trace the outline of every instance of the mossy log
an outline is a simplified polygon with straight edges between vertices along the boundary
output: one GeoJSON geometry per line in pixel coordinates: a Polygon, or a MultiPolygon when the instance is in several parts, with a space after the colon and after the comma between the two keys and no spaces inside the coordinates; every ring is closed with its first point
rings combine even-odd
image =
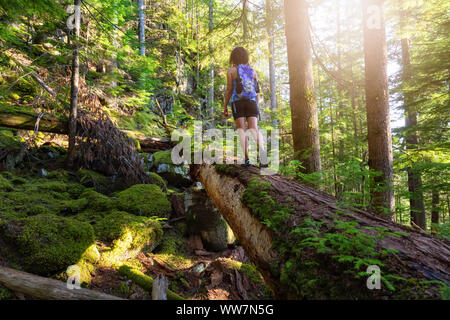
{"type": "Polygon", "coordinates": [[[258,167],[245,168],[233,165],[191,165],[191,178],[201,182],[212,200],[232,229],[235,235],[278,299],[440,299],[450,283],[450,243],[423,232],[384,219],[371,212],[341,205],[331,196],[295,181],[279,175],[261,176],[258,167]],[[368,278],[373,274],[366,269],[372,265],[379,266],[381,289],[368,289],[368,278]]]}
{"type": "Polygon", "coordinates": [[[124,300],[115,296],[105,294],[101,292],[85,289],[68,289],[65,282],[38,276],[20,271],[0,266],[0,284],[13,291],[22,293],[35,298],[46,300],[124,300]]]}
{"type": "MultiPolygon", "coordinates": [[[[15,107],[6,107],[0,106],[0,127],[5,127],[23,130],[34,130],[35,128],[36,121],[38,117],[32,110],[22,109],[15,107]]],[[[39,122],[39,131],[51,133],[54,133],[67,135],[69,131],[68,128],[68,120],[53,115],[45,114],[39,122]]],[[[158,137],[147,137],[143,138],[136,138],[139,142],[142,152],[154,152],[169,149],[173,147],[173,143],[169,139],[158,137]]],[[[126,134],[128,130],[121,130],[126,134]]]]}
{"type": "MultiPolygon", "coordinates": [[[[2,107],[0,111],[0,127],[5,127],[18,129],[25,130],[34,130],[36,121],[38,116],[31,110],[21,109],[13,107],[9,107],[5,109],[2,107]]],[[[45,132],[61,134],[68,134],[68,123],[67,121],[48,114],[45,114],[41,119],[39,123],[39,130],[45,132]]]]}
{"type": "MultiPolygon", "coordinates": [[[[126,265],[124,265],[119,268],[120,275],[128,277],[130,279],[142,288],[150,293],[154,292],[153,291],[153,287],[154,283],[153,278],[147,275],[136,269],[130,267],[126,265]]],[[[186,300],[176,293],[168,289],[166,293],[168,300],[186,300]]]]}

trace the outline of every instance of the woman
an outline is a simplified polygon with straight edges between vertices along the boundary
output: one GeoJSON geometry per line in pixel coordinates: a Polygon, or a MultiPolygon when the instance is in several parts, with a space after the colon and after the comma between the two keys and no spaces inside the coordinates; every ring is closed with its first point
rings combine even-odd
{"type": "MultiPolygon", "coordinates": [[[[257,143],[261,154],[264,154],[263,140],[258,128],[258,117],[259,113],[258,104],[258,96],[259,90],[257,74],[253,70],[248,64],[249,60],[249,56],[248,51],[241,47],[237,47],[231,52],[230,59],[231,68],[227,72],[227,86],[224,104],[224,113],[225,117],[229,117],[228,104],[231,103],[233,116],[238,131],[240,143],[245,156],[245,165],[250,167],[251,163],[248,154],[248,142],[246,134],[246,124],[248,125],[248,129],[257,143]],[[244,75],[254,74],[251,83],[242,84],[244,72],[247,73],[244,75]]],[[[262,160],[260,166],[267,166],[262,160]]]]}

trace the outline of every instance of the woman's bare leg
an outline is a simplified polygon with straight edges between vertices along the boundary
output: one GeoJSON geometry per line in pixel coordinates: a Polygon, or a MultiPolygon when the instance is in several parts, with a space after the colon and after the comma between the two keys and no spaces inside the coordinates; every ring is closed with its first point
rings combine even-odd
{"type": "Polygon", "coordinates": [[[236,127],[238,132],[240,144],[244,154],[246,161],[248,158],[248,143],[246,133],[246,128],[245,119],[244,117],[240,117],[235,120],[236,127]]]}
{"type": "Polygon", "coordinates": [[[248,127],[248,131],[249,129],[251,133],[257,144],[259,148],[260,152],[264,151],[264,143],[263,138],[260,132],[259,133],[258,124],[257,126],[258,121],[256,117],[248,117],[247,119],[248,127]]]}

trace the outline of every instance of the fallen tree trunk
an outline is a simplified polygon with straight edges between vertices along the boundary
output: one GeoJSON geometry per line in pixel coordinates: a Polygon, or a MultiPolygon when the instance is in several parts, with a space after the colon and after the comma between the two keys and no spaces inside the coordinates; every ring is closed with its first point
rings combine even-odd
{"type": "Polygon", "coordinates": [[[118,297],[87,289],[68,289],[66,283],[56,280],[38,276],[20,271],[0,266],[0,284],[13,291],[22,293],[32,297],[47,300],[124,300],[118,297]]]}
{"type": "MultiPolygon", "coordinates": [[[[34,130],[37,117],[37,115],[27,110],[21,110],[17,108],[14,108],[9,110],[0,110],[0,127],[5,127],[23,130],[34,130]]],[[[39,126],[39,131],[51,133],[63,134],[67,135],[69,131],[68,126],[68,121],[48,114],[46,114],[40,119],[39,126]]],[[[172,148],[173,144],[169,139],[156,137],[146,137],[144,138],[138,138],[142,152],[150,152],[150,153],[162,150],[166,150],[172,148]]],[[[126,134],[128,130],[121,130],[126,134]]]]}
{"type": "MultiPolygon", "coordinates": [[[[440,299],[441,289],[450,284],[450,243],[425,233],[381,218],[373,213],[353,208],[341,208],[334,197],[297,182],[278,175],[260,177],[259,169],[228,165],[191,165],[191,176],[203,184],[208,194],[232,229],[235,235],[274,293],[275,298],[284,299],[440,299]],[[380,269],[380,289],[369,290],[368,279],[372,271],[366,270],[370,266],[380,269]]],[[[377,281],[376,275],[371,279],[377,281]]]]}

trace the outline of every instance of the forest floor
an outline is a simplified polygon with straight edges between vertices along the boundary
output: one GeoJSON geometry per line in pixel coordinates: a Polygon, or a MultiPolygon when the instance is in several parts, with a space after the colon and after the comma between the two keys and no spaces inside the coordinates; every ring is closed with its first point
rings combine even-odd
{"type": "MultiPolygon", "coordinates": [[[[200,236],[189,232],[186,225],[186,217],[173,217],[176,212],[171,212],[169,218],[162,223],[162,237],[154,248],[148,251],[144,250],[128,259],[113,263],[103,256],[105,247],[114,247],[111,243],[99,238],[95,227],[106,213],[89,202],[86,208],[78,207],[84,195],[66,196],[79,187],[83,191],[90,190],[89,185],[83,186],[78,172],[63,171],[64,148],[44,146],[30,152],[25,159],[33,159],[17,165],[21,169],[12,171],[0,171],[0,179],[9,189],[0,191],[0,241],[9,241],[4,225],[12,221],[25,221],[46,215],[57,216],[67,220],[80,219],[92,209],[96,212],[94,218],[95,239],[93,244],[100,251],[101,259],[95,262],[85,260],[83,255],[76,265],[86,266],[89,274],[83,282],[83,287],[127,299],[136,300],[151,299],[151,290],[144,289],[126,276],[119,274],[120,265],[129,265],[154,279],[157,275],[166,275],[168,282],[168,289],[187,299],[200,300],[258,300],[271,298],[271,294],[261,275],[250,261],[243,248],[236,242],[229,244],[227,249],[215,252],[206,250],[200,236]],[[24,194],[29,199],[22,198],[24,194]],[[54,154],[48,158],[49,153],[54,154]]],[[[6,254],[0,254],[0,265],[24,270],[33,273],[27,269],[38,267],[34,265],[23,267],[20,262],[26,255],[20,249],[17,242],[12,244],[14,260],[6,254]]],[[[0,285],[0,299],[35,299],[18,292],[11,292],[0,285]]],[[[61,269],[43,276],[65,281],[68,275],[61,269]]],[[[178,196],[183,196],[183,190],[168,185],[166,189],[175,191],[178,196]]],[[[117,194],[111,194],[111,190],[106,190],[105,195],[114,203],[117,194]]],[[[39,230],[39,235],[44,238],[52,236],[45,230],[39,230]]],[[[99,192],[96,197],[106,197],[99,192]]]]}

